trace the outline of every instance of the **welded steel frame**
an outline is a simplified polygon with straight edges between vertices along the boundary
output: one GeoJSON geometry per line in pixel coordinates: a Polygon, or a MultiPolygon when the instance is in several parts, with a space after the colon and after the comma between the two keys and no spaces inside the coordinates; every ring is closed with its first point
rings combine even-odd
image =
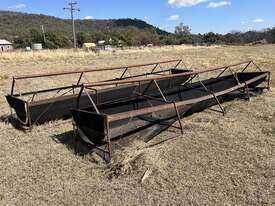
{"type": "MultiPolygon", "coordinates": [[[[221,109],[221,113],[222,113],[224,117],[225,115],[225,111],[216,95],[215,94],[215,93],[206,87],[204,83],[200,80],[199,75],[199,73],[197,76],[200,84],[202,85],[206,92],[209,92],[207,93],[212,94],[216,102],[220,108],[221,109]]],[[[238,85],[240,85],[240,83],[237,77],[233,74],[231,75],[233,75],[236,80],[237,78],[238,85]]]]}
{"type": "MultiPolygon", "coordinates": [[[[82,85],[81,86],[81,81],[85,75],[85,74],[90,73],[100,72],[107,71],[118,71],[122,70],[123,74],[119,78],[107,80],[103,80],[108,82],[116,80],[123,80],[138,77],[144,77],[148,75],[156,75],[162,73],[165,75],[168,71],[170,75],[172,69],[177,69],[181,62],[184,62],[180,59],[174,59],[176,60],[163,61],[141,64],[132,65],[119,67],[112,67],[100,69],[96,69],[76,71],[65,72],[47,73],[34,75],[18,76],[14,76],[12,79],[12,83],[9,97],[17,98],[25,96],[31,96],[29,100],[23,102],[28,102],[28,109],[30,104],[34,102],[34,98],[39,94],[57,92],[57,94],[62,91],[70,89],[69,91],[74,95],[76,89],[81,89],[82,85]],[[36,79],[48,77],[54,77],[68,75],[79,75],[77,82],[73,85],[46,89],[36,90],[28,92],[23,93],[19,91],[19,93],[15,93],[15,88],[17,81],[22,80],[36,79]],[[130,69],[141,69],[138,67],[149,67],[154,66],[154,71],[149,72],[149,73],[134,75],[130,77],[125,77],[125,73],[130,69]],[[155,71],[156,68],[163,64],[174,64],[171,68],[160,71],[155,71]]],[[[96,99],[96,104],[98,104],[98,89],[93,89],[96,93],[97,101],[96,99]]],[[[26,110],[27,116],[31,116],[29,114],[30,109],[26,110]]],[[[61,96],[56,96],[49,99],[53,100],[61,96]]],[[[11,112],[12,116],[12,108],[10,106],[11,112]]],[[[24,124],[24,126],[31,126],[24,124]]],[[[95,83],[102,82],[99,81],[95,83]]]]}
{"type": "MultiPolygon", "coordinates": [[[[179,122],[180,127],[173,127],[180,130],[182,135],[184,134],[183,127],[181,120],[180,114],[177,107],[176,102],[168,102],[163,92],[158,84],[156,80],[152,80],[150,84],[149,84],[147,88],[149,87],[154,83],[158,90],[162,98],[163,99],[156,98],[152,96],[144,94],[147,92],[145,90],[142,94],[140,93],[134,93],[138,96],[136,97],[143,97],[147,99],[150,99],[163,102],[168,104],[169,103],[173,103],[178,122],[179,122]]],[[[108,120],[108,116],[107,114],[104,122],[105,128],[106,145],[107,149],[105,150],[100,148],[95,145],[94,146],[95,148],[108,155],[108,159],[104,158],[107,162],[110,162],[112,157],[112,148],[110,134],[109,129],[109,125],[110,121],[108,120]]],[[[85,89],[85,85],[83,84],[81,88],[81,92],[79,94],[78,98],[78,102],[83,92],[85,92],[86,95],[88,95],[90,101],[93,107],[97,114],[101,114],[99,110],[93,100],[90,96],[88,91],[85,89]]],[[[74,122],[73,125],[74,131],[78,130],[77,129],[77,127],[74,122]]],[[[81,109],[79,107],[79,103],[77,103],[77,109],[81,109]]],[[[94,89],[89,87],[86,89],[92,90],[94,89]]],[[[140,88],[140,83],[139,86],[140,88]]]]}
{"type": "MultiPolygon", "coordinates": [[[[151,81],[151,83],[156,83],[157,86],[157,80],[167,79],[175,77],[184,76],[190,75],[190,80],[189,78],[188,83],[201,74],[216,71],[223,70],[216,78],[220,78],[222,74],[223,74],[229,69],[234,77],[238,83],[237,85],[229,89],[216,93],[210,90],[205,86],[201,80],[199,80],[200,83],[209,94],[209,95],[195,99],[178,102],[168,102],[163,94],[161,90],[160,91],[162,97],[165,104],[159,106],[155,106],[138,110],[120,113],[119,114],[107,115],[105,124],[106,132],[107,145],[108,149],[109,161],[111,160],[112,149],[110,136],[109,135],[109,124],[112,122],[124,119],[130,117],[139,116],[163,110],[168,109],[174,108],[176,112],[180,126],[181,133],[183,134],[183,128],[180,115],[177,108],[181,106],[192,104],[212,98],[214,98],[222,111],[223,115],[225,115],[225,111],[222,106],[218,98],[218,97],[231,92],[238,90],[242,88],[248,88],[248,84],[250,84],[259,80],[266,77],[269,86],[270,84],[271,75],[270,72],[266,72],[263,74],[241,84],[237,76],[233,74],[232,68],[243,65],[245,65],[240,73],[244,73],[248,67],[252,64],[254,64],[258,70],[262,72],[262,70],[251,60],[249,61],[241,62],[239,63],[217,68],[208,69],[200,71],[188,72],[181,74],[176,74],[168,75],[164,77],[156,77],[144,79],[124,80],[108,82],[103,82],[92,84],[82,84],[82,88],[93,89],[100,86],[105,86],[121,84],[131,84],[136,83],[140,84],[145,81],[151,81]]],[[[142,96],[146,98],[157,99],[155,98],[144,94],[136,93],[137,97],[142,96]]],[[[85,89],[81,89],[82,92],[85,89]]],[[[156,100],[163,101],[158,99],[156,100]]],[[[81,96],[81,92],[79,95],[81,96]]]]}
{"type": "MultiPolygon", "coordinates": [[[[105,86],[126,84],[130,84],[148,81],[157,80],[155,81],[166,79],[177,77],[181,77],[184,76],[200,74],[216,71],[228,68],[232,68],[246,64],[250,62],[250,63],[254,61],[250,60],[248,61],[241,62],[239,63],[233,64],[226,66],[208,69],[203,70],[199,71],[186,72],[184,73],[173,74],[157,77],[151,77],[144,79],[146,78],[132,79],[118,80],[101,82],[84,84],[87,87],[94,87],[105,86]]],[[[242,72],[244,72],[243,70],[242,72]]]]}
{"type": "MultiPolygon", "coordinates": [[[[135,111],[126,112],[118,114],[110,115],[109,118],[110,121],[116,121],[121,119],[126,118],[130,116],[138,116],[143,115],[154,112],[172,108],[174,107],[174,104],[172,103],[169,103],[162,105],[143,109],[135,111]]],[[[246,84],[248,84],[247,85],[257,81],[258,80],[269,76],[267,75],[269,74],[265,73],[248,81],[239,85],[237,85],[229,89],[219,92],[215,93],[216,97],[235,91],[241,88],[244,88],[246,84]]],[[[183,101],[184,102],[177,102],[176,105],[179,106],[187,105],[199,102],[200,101],[206,100],[210,98],[213,98],[213,96],[214,95],[210,94],[209,95],[195,99],[183,101]]]]}
{"type": "Polygon", "coordinates": [[[176,112],[177,116],[180,126],[180,128],[174,127],[181,130],[181,134],[183,135],[184,133],[180,115],[177,108],[180,106],[192,104],[205,100],[215,97],[216,98],[220,96],[242,88],[244,88],[249,84],[255,82],[260,79],[268,76],[268,74],[263,74],[250,80],[246,82],[221,92],[210,94],[207,96],[203,97],[193,100],[189,100],[181,102],[166,102],[164,101],[166,104],[159,106],[152,107],[143,109],[136,111],[127,112],[113,115],[109,115],[103,114],[106,116],[104,124],[105,124],[105,132],[106,144],[107,150],[103,150],[95,146],[98,150],[99,149],[108,155],[108,159],[104,159],[108,162],[110,162],[112,157],[112,142],[110,138],[109,126],[111,122],[112,122],[124,119],[128,117],[131,117],[145,115],[153,112],[162,111],[162,110],[174,108],[176,112]]]}
{"type": "MultiPolygon", "coordinates": [[[[127,70],[130,69],[135,69],[140,67],[151,66],[157,66],[162,64],[175,63],[175,64],[176,65],[171,68],[176,69],[182,61],[181,59],[175,59],[177,60],[162,61],[143,64],[139,64],[127,66],[117,67],[113,67],[98,69],[83,70],[77,71],[60,72],[52,73],[48,73],[33,75],[29,75],[15,76],[13,77],[10,95],[13,96],[15,95],[14,92],[16,81],[21,80],[32,79],[48,77],[53,77],[62,76],[66,75],[79,74],[79,77],[76,86],[80,86],[81,80],[84,74],[89,73],[101,72],[108,71],[123,70],[123,75],[117,80],[127,79],[124,76],[127,70]]],[[[63,87],[57,87],[59,88],[54,88],[46,90],[36,91],[25,93],[19,94],[22,95],[26,95],[31,94],[37,92],[39,93],[48,92],[54,91],[59,89],[63,89],[63,87]]],[[[132,76],[134,77],[143,76],[151,74],[154,74],[154,72],[150,72],[152,73],[141,74],[143,75],[132,76]]],[[[166,72],[170,70],[171,69],[167,70],[166,71],[166,72]]],[[[105,80],[108,81],[112,81],[110,80],[105,80]]]]}

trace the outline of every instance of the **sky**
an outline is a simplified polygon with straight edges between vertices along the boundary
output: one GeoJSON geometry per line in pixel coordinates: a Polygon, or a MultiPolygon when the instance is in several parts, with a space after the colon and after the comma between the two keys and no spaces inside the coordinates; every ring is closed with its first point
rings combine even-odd
{"type": "MultiPolygon", "coordinates": [[[[106,19],[129,18],[135,18],[143,20],[162,29],[173,32],[176,25],[182,22],[190,27],[193,33],[202,33],[213,32],[222,34],[233,31],[261,30],[270,27],[275,27],[275,0],[78,0],[78,5],[81,11],[75,15],[80,19],[106,19]]],[[[62,9],[69,3],[69,0],[1,0],[0,10],[7,10],[23,12],[43,14],[63,18],[69,18],[69,12],[62,9]]]]}

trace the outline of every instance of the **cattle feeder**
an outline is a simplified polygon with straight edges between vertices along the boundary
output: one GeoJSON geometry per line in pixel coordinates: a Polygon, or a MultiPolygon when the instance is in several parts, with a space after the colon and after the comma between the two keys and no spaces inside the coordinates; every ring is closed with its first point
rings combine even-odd
{"type": "MultiPolygon", "coordinates": [[[[71,110],[76,108],[77,103],[77,98],[81,84],[90,82],[86,75],[89,73],[96,73],[112,71],[122,73],[117,78],[108,80],[103,80],[108,82],[116,80],[117,81],[144,77],[163,76],[180,73],[188,72],[189,70],[178,68],[180,64],[184,64],[182,60],[170,60],[151,63],[135,65],[117,67],[98,69],[94,69],[78,71],[79,70],[64,72],[29,75],[13,77],[12,85],[10,94],[6,96],[7,101],[10,106],[15,112],[22,126],[29,128],[36,124],[42,124],[53,120],[71,118],[71,110]],[[73,75],[77,81],[73,82],[69,85],[60,87],[54,87],[54,85],[50,88],[40,90],[24,91],[16,91],[16,86],[18,81],[41,81],[41,79],[50,78],[60,78],[73,79],[71,75],[73,75]],[[134,70],[139,74],[131,75],[130,71],[134,70]],[[144,67],[148,68],[149,72],[143,71],[144,67]],[[163,68],[167,64],[172,65],[168,68],[163,68]],[[128,72],[130,75],[126,76],[128,72]]],[[[95,88],[89,92],[90,96],[84,95],[79,99],[78,104],[82,107],[88,106],[90,101],[89,98],[92,98],[96,105],[119,101],[123,99],[131,99],[136,86],[134,84],[130,84],[121,86],[112,84],[111,87],[105,88],[95,88]]],[[[187,76],[178,76],[160,80],[157,82],[159,87],[153,86],[150,87],[147,92],[152,93],[159,89],[165,90],[183,83],[190,77],[187,76]]],[[[142,82],[140,86],[141,91],[145,88],[147,88],[146,82],[142,82]]],[[[99,83],[99,81],[95,81],[95,83],[99,83]]]]}
{"type": "Polygon", "coordinates": [[[77,109],[73,110],[73,118],[75,127],[80,137],[87,143],[96,147],[104,145],[106,146],[104,153],[107,154],[107,160],[110,161],[112,154],[112,142],[122,137],[139,134],[149,140],[168,128],[178,120],[182,134],[183,128],[180,121],[182,117],[188,114],[201,111],[215,105],[219,106],[220,112],[224,114],[224,109],[222,104],[231,94],[246,93],[249,97],[249,91],[257,88],[266,81],[268,86],[264,87],[269,89],[270,76],[270,72],[262,71],[252,60],[240,63],[212,69],[167,75],[167,76],[133,79],[135,80],[125,80],[82,85],[78,100],[80,103],[80,98],[85,92],[88,96],[88,91],[99,86],[106,86],[116,84],[124,85],[129,83],[140,85],[146,81],[149,85],[161,80],[185,76],[189,79],[183,84],[175,86],[165,91],[160,88],[156,94],[149,94],[145,92],[135,92],[135,98],[115,103],[96,105],[90,97],[90,106],[86,107],[82,107],[78,104],[77,109]],[[250,65],[256,65],[257,72],[245,72],[250,65]],[[213,76],[213,73],[219,71],[214,77],[203,80],[200,77],[204,74],[213,76]],[[241,71],[235,72],[236,66],[241,66],[241,71]],[[224,75],[226,71],[230,71],[228,75],[224,75]]]}

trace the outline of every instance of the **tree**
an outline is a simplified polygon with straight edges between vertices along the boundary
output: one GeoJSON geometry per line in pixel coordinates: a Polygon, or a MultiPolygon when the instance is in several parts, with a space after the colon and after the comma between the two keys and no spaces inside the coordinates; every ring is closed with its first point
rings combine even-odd
{"type": "Polygon", "coordinates": [[[22,36],[15,38],[14,43],[14,47],[17,48],[24,48],[29,47],[31,46],[31,42],[32,42],[31,38],[23,36],[22,36]]]}
{"type": "Polygon", "coordinates": [[[41,33],[35,29],[31,29],[30,32],[30,36],[33,43],[42,43],[43,42],[43,38],[41,33]]]}
{"type": "Polygon", "coordinates": [[[190,30],[189,26],[185,25],[182,23],[179,24],[179,25],[175,27],[175,34],[178,35],[190,35],[191,33],[191,28],[190,30]]]}
{"type": "Polygon", "coordinates": [[[203,39],[205,43],[212,44],[217,44],[222,43],[221,40],[221,35],[213,33],[214,32],[210,32],[205,34],[204,33],[203,39]]]}
{"type": "Polygon", "coordinates": [[[81,46],[85,43],[89,43],[92,42],[92,38],[91,35],[87,34],[89,33],[83,32],[79,32],[77,35],[77,44],[81,46]]]}
{"type": "Polygon", "coordinates": [[[70,47],[72,42],[62,33],[60,32],[47,32],[46,35],[47,40],[46,43],[46,48],[53,49],[62,48],[66,48],[70,47]]]}

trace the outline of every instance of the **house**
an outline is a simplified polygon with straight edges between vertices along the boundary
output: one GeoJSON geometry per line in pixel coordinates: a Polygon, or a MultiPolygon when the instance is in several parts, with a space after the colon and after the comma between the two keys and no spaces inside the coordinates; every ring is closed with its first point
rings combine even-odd
{"type": "Polygon", "coordinates": [[[12,43],[6,40],[1,40],[0,38],[0,52],[12,51],[13,50],[13,46],[12,43]]]}

